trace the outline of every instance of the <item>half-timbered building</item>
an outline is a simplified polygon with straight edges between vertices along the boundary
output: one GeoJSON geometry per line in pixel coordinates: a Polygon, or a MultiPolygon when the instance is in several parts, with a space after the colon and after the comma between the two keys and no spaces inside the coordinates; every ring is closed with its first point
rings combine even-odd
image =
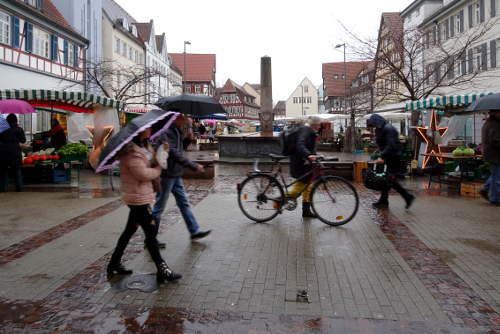
{"type": "Polygon", "coordinates": [[[255,97],[247,92],[244,88],[230,79],[228,79],[225,84],[219,92],[217,98],[228,114],[228,118],[235,119],[258,120],[259,116],[258,115],[260,108],[255,102],[255,97]]]}

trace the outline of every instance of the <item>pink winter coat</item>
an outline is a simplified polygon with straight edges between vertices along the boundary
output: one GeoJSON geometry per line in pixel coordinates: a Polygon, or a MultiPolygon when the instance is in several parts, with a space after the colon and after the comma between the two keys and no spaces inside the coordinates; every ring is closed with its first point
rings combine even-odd
{"type": "Polygon", "coordinates": [[[142,205],[151,204],[155,198],[155,194],[153,188],[152,181],[160,176],[161,172],[160,166],[152,168],[150,167],[150,163],[146,155],[138,145],[132,143],[127,146],[126,151],[120,158],[120,165],[121,187],[122,200],[128,205],[142,205]]]}

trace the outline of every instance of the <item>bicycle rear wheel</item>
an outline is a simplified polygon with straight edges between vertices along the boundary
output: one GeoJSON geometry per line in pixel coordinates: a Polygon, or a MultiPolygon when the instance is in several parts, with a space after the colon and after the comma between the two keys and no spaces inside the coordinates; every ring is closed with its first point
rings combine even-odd
{"type": "Polygon", "coordinates": [[[238,192],[238,203],[240,208],[246,217],[257,222],[265,222],[271,220],[280,212],[284,196],[284,192],[278,181],[273,177],[263,174],[251,175],[243,181],[239,187],[238,192]]]}
{"type": "Polygon", "coordinates": [[[359,197],[354,187],[349,181],[337,176],[327,176],[322,178],[314,184],[311,194],[312,207],[314,212],[321,221],[332,226],[337,226],[345,224],[354,218],[358,210],[359,204],[359,197]]]}

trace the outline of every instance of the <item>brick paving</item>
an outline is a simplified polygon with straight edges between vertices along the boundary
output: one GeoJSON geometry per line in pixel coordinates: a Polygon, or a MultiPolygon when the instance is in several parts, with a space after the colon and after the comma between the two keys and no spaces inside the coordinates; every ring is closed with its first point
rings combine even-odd
{"type": "MultiPolygon", "coordinates": [[[[495,332],[500,329],[493,323],[499,316],[480,295],[425,244],[396,215],[380,216],[368,207],[374,193],[360,189],[363,207],[355,220],[344,227],[333,229],[315,220],[303,223],[297,216],[298,212],[283,215],[269,224],[254,224],[244,219],[235,203],[235,186],[249,166],[239,167],[226,167],[215,180],[188,181],[186,185],[197,215],[203,217],[202,225],[216,230],[205,242],[189,244],[186,238],[174,238],[187,233],[178,210],[173,208],[166,212],[166,223],[162,223],[161,235],[167,242],[166,258],[173,267],[186,275],[178,284],[165,284],[152,293],[116,289],[118,281],[108,281],[103,273],[109,254],[99,258],[62,284],[40,302],[0,299],[0,322],[5,333],[27,332],[80,333],[102,332],[243,333],[428,333],[458,333],[495,332]],[[310,303],[296,303],[296,293],[303,288],[308,291],[310,303]]],[[[138,233],[129,246],[124,260],[138,272],[148,273],[155,270],[142,249],[143,237],[138,233]]]]}

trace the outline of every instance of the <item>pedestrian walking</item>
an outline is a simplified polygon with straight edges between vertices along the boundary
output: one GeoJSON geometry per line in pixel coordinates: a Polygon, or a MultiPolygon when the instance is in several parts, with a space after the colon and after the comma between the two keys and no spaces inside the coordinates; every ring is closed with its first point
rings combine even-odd
{"type": "MultiPolygon", "coordinates": [[[[156,230],[158,232],[162,214],[165,209],[170,193],[174,195],[177,205],[180,210],[192,240],[200,239],[210,234],[211,230],[202,231],[192,211],[187,197],[185,193],[182,177],[184,167],[188,167],[197,172],[204,172],[203,166],[193,162],[182,155],[184,150],[183,143],[184,135],[181,129],[186,122],[186,117],[180,114],[173,122],[172,126],[158,138],[157,142],[160,143],[168,142],[170,146],[169,150],[168,165],[168,170],[161,172],[161,192],[157,193],[156,200],[152,213],[153,218],[156,223],[156,230]]],[[[158,245],[163,248],[165,244],[158,241],[158,245]]]]}
{"type": "Polygon", "coordinates": [[[181,278],[181,275],[172,271],[162,257],[159,250],[156,240],[157,229],[156,224],[151,214],[150,204],[154,199],[153,181],[160,176],[161,170],[160,166],[155,162],[153,154],[147,141],[151,134],[151,129],[147,129],[134,137],[122,150],[118,157],[120,161],[120,171],[122,200],[130,209],[127,224],[118,241],[107,268],[108,275],[123,274],[131,274],[132,270],[126,269],[121,263],[121,259],[126,248],[131,238],[140,226],[143,230],[145,234],[145,243],[153,261],[157,269],[157,279],[159,282],[168,281],[173,281],[181,278]]]}
{"type": "MultiPolygon", "coordinates": [[[[290,172],[291,176],[297,179],[303,176],[311,170],[312,166],[310,162],[316,160],[316,152],[315,147],[317,136],[316,132],[308,125],[300,125],[300,126],[292,130],[295,134],[294,136],[295,148],[290,155],[290,172]]],[[[308,178],[294,183],[287,195],[291,197],[297,197],[302,191],[302,217],[307,218],[313,218],[317,216],[311,211],[311,196],[312,184],[309,184],[310,178],[308,178]]]]}
{"type": "Polygon", "coordinates": [[[389,206],[388,195],[391,188],[395,189],[403,198],[406,203],[406,209],[409,209],[415,199],[415,197],[402,187],[397,180],[397,175],[401,173],[401,144],[399,140],[399,133],[394,127],[381,116],[373,113],[367,121],[367,127],[371,128],[375,128],[375,137],[376,143],[380,152],[380,157],[374,162],[377,164],[385,164],[387,168],[386,172],[389,183],[389,187],[381,191],[380,199],[372,204],[373,207],[378,209],[382,208],[386,208],[389,206]]]}
{"type": "Polygon", "coordinates": [[[14,176],[16,191],[19,192],[22,190],[22,173],[21,169],[22,165],[22,153],[21,144],[25,143],[26,141],[24,130],[18,126],[18,120],[16,114],[9,114],[6,119],[9,126],[10,127],[0,133],[0,192],[5,192],[8,182],[9,169],[13,171],[14,176]]]}
{"type": "Polygon", "coordinates": [[[485,185],[480,190],[481,195],[490,201],[493,205],[500,205],[500,190],[499,186],[500,182],[500,110],[489,110],[489,116],[484,124],[482,128],[482,141],[483,157],[485,161],[490,163],[490,176],[485,185]]]}

